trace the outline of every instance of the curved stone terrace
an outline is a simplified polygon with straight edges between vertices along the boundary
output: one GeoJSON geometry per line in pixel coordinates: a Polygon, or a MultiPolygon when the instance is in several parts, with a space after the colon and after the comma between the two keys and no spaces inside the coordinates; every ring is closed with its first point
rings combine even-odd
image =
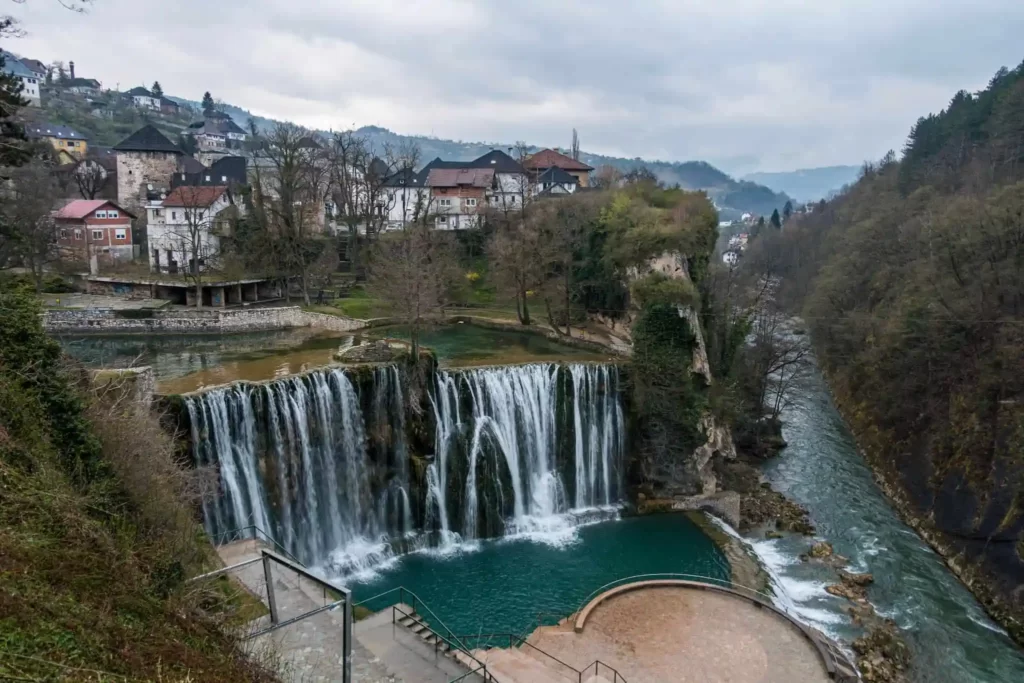
{"type": "Polygon", "coordinates": [[[636,581],[611,588],[590,600],[579,612],[555,626],[538,628],[526,641],[544,653],[522,645],[535,659],[545,660],[545,653],[581,671],[597,659],[614,669],[630,683],[826,683],[830,681],[857,681],[856,675],[841,658],[837,663],[834,644],[818,632],[807,627],[762,599],[758,594],[685,579],[656,579],[636,581]]]}

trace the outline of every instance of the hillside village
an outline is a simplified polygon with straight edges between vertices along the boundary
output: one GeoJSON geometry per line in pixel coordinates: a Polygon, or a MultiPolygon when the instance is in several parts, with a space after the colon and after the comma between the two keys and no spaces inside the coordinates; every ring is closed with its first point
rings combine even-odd
{"type": "MultiPolygon", "coordinates": [[[[6,53],[4,70],[20,79],[29,105],[22,110],[26,136],[46,153],[54,184],[55,261],[46,267],[84,273],[89,292],[167,299],[179,304],[223,306],[282,296],[281,281],[244,262],[239,225],[289,195],[294,209],[281,218],[304,236],[334,239],[343,266],[353,242],[426,220],[437,230],[466,230],[480,227],[489,214],[522,211],[531,201],[592,190],[594,169],[574,154],[551,149],[530,153],[523,148],[494,149],[472,161],[420,160],[417,149],[376,149],[353,133],[333,138],[288,125],[268,132],[242,128],[207,95],[199,110],[182,106],[164,96],[157,82],[152,88],[135,87],[123,93],[103,90],[95,80],[77,76],[74,64],[47,66],[6,53]],[[131,132],[114,139],[130,125],[131,132]]],[[[613,169],[601,169],[597,185],[619,182],[613,169]]]]}

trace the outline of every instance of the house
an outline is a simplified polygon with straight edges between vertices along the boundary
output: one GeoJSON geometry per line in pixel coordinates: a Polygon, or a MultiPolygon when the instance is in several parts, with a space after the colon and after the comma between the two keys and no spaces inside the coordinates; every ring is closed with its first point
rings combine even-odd
{"type": "Polygon", "coordinates": [[[82,159],[87,155],[88,147],[88,138],[82,134],[67,126],[45,122],[36,124],[29,124],[25,126],[25,132],[28,139],[42,140],[50,144],[58,153],[67,152],[75,159],[82,159]]]}
{"type": "Polygon", "coordinates": [[[4,61],[3,70],[14,77],[22,84],[21,96],[32,106],[41,106],[40,86],[42,81],[38,76],[11,53],[4,51],[0,51],[4,61]]]}
{"type": "Polygon", "coordinates": [[[133,210],[141,210],[145,204],[145,193],[152,187],[169,188],[174,174],[178,171],[179,160],[184,154],[180,149],[151,124],[143,127],[114,147],[117,159],[118,202],[133,210]]]}
{"type": "Polygon", "coordinates": [[[723,262],[731,268],[736,266],[739,260],[741,255],[739,251],[730,249],[730,250],[724,252],[722,258],[723,262]]]}
{"type": "Polygon", "coordinates": [[[577,177],[558,167],[553,166],[545,170],[537,177],[535,185],[535,190],[538,196],[555,196],[572,194],[579,188],[580,184],[577,177]]]}
{"type": "Polygon", "coordinates": [[[180,105],[176,102],[165,97],[160,97],[160,109],[161,113],[169,115],[178,115],[181,109],[180,105]]]}
{"type": "Polygon", "coordinates": [[[430,202],[430,189],[425,185],[430,169],[425,168],[417,172],[411,169],[403,169],[387,177],[383,183],[383,190],[386,195],[386,203],[388,210],[388,217],[385,229],[390,230],[399,229],[425,215],[428,210],[430,202]]]}
{"type": "Polygon", "coordinates": [[[143,87],[135,87],[125,93],[127,97],[131,98],[132,103],[135,107],[154,110],[161,110],[161,98],[155,95],[149,90],[143,87]]]}
{"type": "Polygon", "coordinates": [[[188,133],[194,136],[200,150],[236,149],[241,147],[248,138],[248,134],[229,117],[206,117],[204,120],[190,124],[188,133]]]}
{"type": "Polygon", "coordinates": [[[557,168],[575,177],[578,181],[579,187],[588,187],[590,173],[595,169],[587,164],[551,149],[545,149],[527,157],[523,163],[524,167],[538,177],[550,168],[557,168]]]}
{"type": "Polygon", "coordinates": [[[436,214],[435,224],[438,229],[459,229],[474,228],[479,225],[481,214],[487,202],[487,192],[496,188],[495,169],[467,168],[434,168],[429,170],[425,183],[430,191],[431,211],[436,214]]]}
{"type": "Polygon", "coordinates": [[[148,216],[147,230],[150,270],[155,273],[169,273],[202,271],[215,267],[219,260],[221,251],[221,239],[231,235],[240,211],[228,186],[178,186],[160,202],[154,201],[147,206],[148,216]]]}
{"type": "Polygon", "coordinates": [[[488,194],[489,203],[492,207],[503,210],[520,210],[533,194],[529,174],[522,164],[507,153],[500,150],[493,150],[466,164],[468,168],[485,169],[492,169],[495,173],[495,186],[488,194]]]}
{"type": "Polygon", "coordinates": [[[96,274],[99,264],[130,261],[134,256],[131,221],[136,216],[116,203],[106,199],[76,199],[70,201],[53,214],[57,233],[57,246],[62,258],[72,261],[90,263],[90,272],[96,274]]]}
{"type": "Polygon", "coordinates": [[[182,186],[206,186],[225,185],[234,189],[248,183],[246,158],[238,156],[225,156],[218,159],[208,168],[195,158],[186,156],[181,158],[179,171],[172,177],[171,188],[182,186]]]}
{"type": "Polygon", "coordinates": [[[69,78],[64,84],[66,89],[72,92],[87,95],[99,95],[101,91],[101,85],[99,81],[95,79],[79,78],[69,78]]]}
{"type": "Polygon", "coordinates": [[[46,77],[50,70],[45,64],[37,60],[25,58],[19,58],[23,65],[31,71],[39,83],[45,82],[46,77]]]}

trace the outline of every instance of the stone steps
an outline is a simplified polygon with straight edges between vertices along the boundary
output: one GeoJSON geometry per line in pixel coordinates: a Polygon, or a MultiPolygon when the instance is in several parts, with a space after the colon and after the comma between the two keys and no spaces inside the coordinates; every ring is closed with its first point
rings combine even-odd
{"type": "Polygon", "coordinates": [[[445,655],[449,655],[453,649],[447,641],[439,638],[429,629],[422,617],[413,611],[409,614],[400,618],[398,624],[417,636],[425,643],[429,645],[445,655]]]}

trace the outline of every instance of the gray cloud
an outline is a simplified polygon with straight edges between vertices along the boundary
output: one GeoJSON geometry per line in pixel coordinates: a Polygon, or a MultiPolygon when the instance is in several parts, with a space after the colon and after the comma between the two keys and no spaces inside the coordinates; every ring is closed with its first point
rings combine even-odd
{"type": "Polygon", "coordinates": [[[79,72],[123,89],[159,79],[168,93],[198,99],[204,91],[259,114],[323,128],[376,124],[404,133],[487,141],[527,140],[541,145],[566,145],[570,128],[579,127],[587,151],[673,160],[706,159],[734,172],[858,162],[900,147],[916,117],[942,108],[957,89],[980,89],[1000,65],[1015,66],[1024,56],[1018,41],[1024,27],[1024,4],[1016,0],[730,0],[703,1],[535,0],[390,0],[331,2],[312,0],[180,0],[174,4],[135,0],[97,0],[87,16],[69,13],[51,0],[32,0],[13,9],[30,34],[6,47],[41,60],[75,60],[79,72]]]}

